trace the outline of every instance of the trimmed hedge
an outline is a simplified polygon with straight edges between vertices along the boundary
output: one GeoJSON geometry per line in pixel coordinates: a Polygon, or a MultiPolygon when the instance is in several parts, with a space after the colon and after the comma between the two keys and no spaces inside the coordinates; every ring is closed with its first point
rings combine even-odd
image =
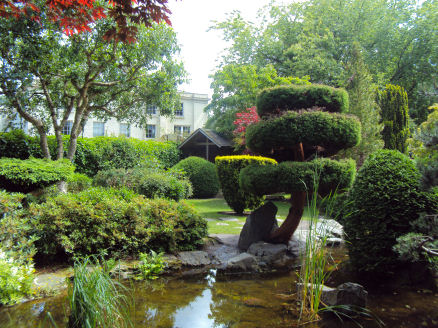
{"type": "Polygon", "coordinates": [[[192,156],[182,160],[174,166],[174,169],[184,171],[191,183],[193,188],[193,198],[210,198],[216,196],[219,190],[219,182],[217,173],[214,164],[202,158],[194,156],[192,156]]]}
{"type": "Polygon", "coordinates": [[[353,265],[358,271],[380,273],[384,274],[392,271],[398,263],[397,255],[392,251],[397,238],[410,232],[411,228],[410,223],[418,219],[420,211],[438,211],[438,203],[432,197],[421,192],[419,186],[420,175],[413,162],[406,156],[395,150],[379,150],[369,156],[359,171],[356,179],[349,193],[348,201],[352,203],[348,211],[352,213],[346,221],[344,227],[350,260],[353,265]]]}
{"type": "Polygon", "coordinates": [[[278,163],[274,159],[257,156],[241,155],[239,156],[218,156],[215,160],[220,183],[223,195],[228,205],[237,213],[241,214],[246,208],[255,209],[263,203],[263,197],[257,196],[252,193],[252,190],[244,191],[239,187],[239,174],[242,169],[252,164],[256,164],[262,167],[268,166],[271,168],[278,163]]]}
{"type": "Polygon", "coordinates": [[[42,159],[30,158],[32,159],[23,160],[12,158],[0,158],[0,189],[4,189],[13,192],[20,192],[27,193],[54,184],[59,181],[68,179],[76,168],[67,160],[57,161],[53,161],[42,159]]]}
{"type": "Polygon", "coordinates": [[[281,192],[290,193],[296,191],[312,191],[313,187],[315,172],[319,175],[319,185],[318,192],[323,195],[327,194],[331,191],[344,189],[350,187],[353,181],[355,175],[356,167],[354,160],[335,161],[327,159],[317,159],[310,162],[283,162],[275,166],[265,166],[254,164],[242,169],[240,173],[239,180],[241,189],[247,192],[251,192],[259,196],[281,192]]]}
{"type": "Polygon", "coordinates": [[[119,169],[113,169],[101,171],[94,177],[93,182],[94,186],[111,187],[116,188],[125,187],[149,198],[165,198],[177,201],[190,197],[192,193],[192,187],[190,183],[186,178],[182,178],[178,173],[168,172],[161,170],[155,170],[147,168],[137,168],[129,170],[119,169]]]}
{"type": "MultiPolygon", "coordinates": [[[[151,140],[140,140],[132,138],[120,137],[96,137],[94,138],[78,138],[77,143],[77,150],[73,162],[76,167],[76,172],[85,174],[91,177],[97,174],[98,171],[113,168],[132,168],[140,165],[144,166],[145,162],[152,162],[153,165],[158,165],[166,169],[175,165],[179,160],[180,153],[175,142],[163,142],[151,140]]],[[[43,158],[41,151],[38,137],[33,137],[25,134],[20,130],[16,130],[8,133],[0,133],[0,156],[5,157],[26,159],[31,156],[37,158],[43,158]]],[[[56,158],[56,140],[54,136],[49,136],[48,139],[49,148],[52,158],[56,158]]],[[[68,145],[70,135],[63,136],[64,144],[64,151],[66,152],[68,145]]]]}
{"type": "Polygon", "coordinates": [[[356,117],[333,113],[321,112],[304,112],[302,113],[290,112],[280,117],[259,122],[248,127],[246,131],[246,144],[251,150],[265,155],[270,153],[272,149],[278,149],[285,145],[295,145],[301,142],[307,147],[320,146],[330,150],[332,154],[342,149],[353,147],[360,142],[361,130],[361,126],[359,121],[356,117]]]}
{"type": "Polygon", "coordinates": [[[34,218],[34,223],[38,233],[37,248],[37,260],[65,256],[69,259],[80,256],[86,256],[92,254],[104,254],[114,257],[122,257],[128,255],[136,255],[140,252],[158,251],[171,252],[195,249],[203,244],[202,238],[207,235],[207,223],[192,208],[183,202],[177,202],[161,199],[150,200],[125,189],[91,188],[83,192],[75,194],[61,194],[48,199],[45,203],[38,205],[33,203],[29,208],[29,215],[34,218]]]}
{"type": "Polygon", "coordinates": [[[348,111],[349,104],[348,93],[343,89],[334,88],[329,86],[313,84],[312,85],[296,86],[298,85],[281,86],[265,89],[257,96],[257,109],[258,113],[261,118],[271,115],[277,115],[285,111],[298,110],[315,107],[323,107],[325,111],[343,113],[348,111]]]}

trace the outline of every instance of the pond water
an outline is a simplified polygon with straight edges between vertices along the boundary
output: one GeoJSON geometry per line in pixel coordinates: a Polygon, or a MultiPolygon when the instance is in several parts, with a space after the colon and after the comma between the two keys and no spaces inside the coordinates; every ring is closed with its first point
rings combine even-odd
{"type": "MultiPolygon", "coordinates": [[[[132,290],[131,315],[134,327],[169,328],[223,328],[298,327],[298,313],[295,298],[296,272],[279,274],[243,276],[217,275],[214,269],[203,274],[194,276],[166,277],[154,281],[132,282],[127,286],[132,290]]],[[[369,293],[369,308],[389,327],[417,328],[422,327],[438,327],[438,295],[427,290],[417,289],[404,289],[396,291],[383,288],[369,293]]],[[[66,327],[68,307],[63,294],[57,296],[24,303],[11,307],[0,308],[0,328],[21,327],[52,327],[47,318],[47,312],[51,313],[59,328],[66,327]]],[[[303,325],[311,328],[358,327],[354,322],[346,321],[342,324],[335,318],[329,317],[320,322],[303,325]]],[[[373,328],[378,326],[373,320],[358,319],[363,327],[373,328]]]]}

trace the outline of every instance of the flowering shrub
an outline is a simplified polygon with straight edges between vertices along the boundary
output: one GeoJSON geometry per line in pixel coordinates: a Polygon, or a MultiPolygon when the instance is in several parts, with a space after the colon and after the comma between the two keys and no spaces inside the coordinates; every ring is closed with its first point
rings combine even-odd
{"type": "Polygon", "coordinates": [[[246,142],[245,137],[246,129],[248,126],[258,122],[261,119],[258,115],[257,110],[255,106],[246,109],[242,112],[235,113],[237,118],[233,123],[236,127],[233,133],[236,136],[235,141],[236,145],[236,150],[240,150],[246,154],[250,154],[246,147],[246,142]]]}
{"type": "Polygon", "coordinates": [[[19,263],[0,249],[0,304],[12,304],[18,302],[24,297],[32,293],[32,286],[34,278],[33,274],[34,272],[34,268],[32,262],[19,263]]]}

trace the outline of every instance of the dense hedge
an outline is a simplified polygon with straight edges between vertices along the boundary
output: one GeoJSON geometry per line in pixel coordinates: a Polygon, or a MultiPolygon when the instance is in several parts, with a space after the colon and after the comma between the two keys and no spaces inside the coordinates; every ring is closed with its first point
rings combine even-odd
{"type": "Polygon", "coordinates": [[[209,198],[213,197],[218,193],[219,189],[219,182],[215,166],[214,164],[202,158],[194,156],[181,160],[177,165],[174,166],[175,169],[184,171],[191,183],[193,188],[193,198],[209,198]]]}
{"type": "Polygon", "coordinates": [[[324,111],[344,113],[348,111],[349,102],[348,99],[348,94],[345,90],[323,85],[311,84],[313,85],[296,86],[298,85],[280,86],[263,90],[257,97],[257,110],[260,117],[268,116],[273,114],[276,115],[283,111],[298,110],[315,107],[325,107],[324,111]]]}
{"type": "MultiPolygon", "coordinates": [[[[92,177],[100,170],[115,168],[132,168],[141,164],[145,161],[157,160],[157,164],[165,168],[169,168],[176,164],[179,160],[179,151],[175,142],[162,142],[150,140],[140,140],[132,138],[120,137],[96,137],[94,138],[78,138],[77,143],[77,150],[73,162],[76,166],[76,172],[85,174],[92,177]]],[[[0,156],[25,159],[31,156],[38,158],[43,158],[40,147],[38,137],[33,137],[25,134],[20,130],[16,130],[8,133],[0,133],[0,156]]],[[[54,136],[48,136],[48,142],[50,151],[52,158],[56,158],[56,140],[54,136]]],[[[64,144],[64,149],[66,152],[69,142],[69,135],[63,136],[64,144]]]]}
{"type": "Polygon", "coordinates": [[[315,174],[320,179],[317,182],[319,186],[318,190],[323,196],[336,189],[341,190],[350,187],[354,178],[356,166],[354,160],[335,161],[327,159],[317,159],[310,162],[283,162],[273,167],[254,164],[242,169],[239,178],[241,187],[244,191],[251,192],[259,196],[281,192],[290,193],[294,191],[309,191],[313,190],[315,174]]]}
{"type": "Polygon", "coordinates": [[[277,162],[270,158],[255,156],[242,155],[240,156],[218,156],[215,160],[220,183],[223,195],[228,205],[237,213],[242,213],[247,208],[254,209],[261,205],[263,201],[263,197],[255,196],[251,190],[244,192],[239,186],[239,174],[242,169],[252,164],[257,164],[262,167],[266,165],[270,167],[277,164],[277,162]]]}
{"type": "Polygon", "coordinates": [[[192,187],[189,181],[176,172],[145,168],[138,168],[126,170],[127,169],[113,169],[101,171],[94,177],[93,182],[94,186],[111,187],[118,188],[125,187],[130,189],[149,198],[165,198],[177,201],[190,197],[192,194],[192,187]]]}
{"type": "Polygon", "coordinates": [[[270,153],[272,149],[278,149],[285,145],[295,145],[301,142],[306,146],[320,146],[330,150],[333,154],[340,150],[354,146],[359,143],[361,134],[361,126],[359,121],[356,117],[333,113],[321,112],[306,112],[302,113],[290,112],[280,117],[259,122],[248,127],[246,131],[246,143],[249,148],[254,151],[266,155],[270,153]]]}
{"type": "Polygon", "coordinates": [[[74,170],[74,166],[67,160],[57,161],[53,161],[42,159],[30,158],[32,159],[22,160],[14,158],[0,158],[0,189],[4,189],[8,191],[27,193],[53,184],[62,180],[67,180],[74,170]]]}
{"type": "Polygon", "coordinates": [[[397,238],[408,233],[411,228],[410,223],[419,218],[419,212],[437,210],[436,199],[427,196],[419,190],[419,181],[420,175],[413,162],[406,156],[397,151],[391,150],[379,150],[369,156],[359,171],[349,194],[348,200],[351,204],[349,209],[351,214],[345,222],[345,231],[350,260],[354,267],[359,271],[365,271],[379,273],[386,273],[391,271],[397,263],[397,256],[392,250],[397,238]]]}
{"type": "Polygon", "coordinates": [[[150,250],[170,252],[195,249],[202,244],[202,238],[207,235],[207,223],[189,206],[183,202],[177,202],[161,199],[150,200],[125,189],[91,188],[83,192],[75,194],[61,194],[51,198],[42,204],[32,204],[29,208],[29,215],[34,218],[34,223],[38,233],[36,244],[38,250],[37,259],[46,259],[65,255],[69,258],[103,253],[113,257],[122,257],[128,255],[136,255],[140,252],[149,252],[150,250]]]}

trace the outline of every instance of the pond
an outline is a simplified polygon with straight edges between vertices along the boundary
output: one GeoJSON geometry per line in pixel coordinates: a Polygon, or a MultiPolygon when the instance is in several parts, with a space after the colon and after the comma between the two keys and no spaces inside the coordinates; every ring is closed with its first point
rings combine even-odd
{"type": "MultiPolygon", "coordinates": [[[[190,277],[173,277],[161,278],[151,282],[133,282],[128,285],[133,290],[131,314],[134,327],[169,328],[218,328],[297,327],[298,314],[294,295],[296,279],[296,272],[279,274],[244,276],[216,275],[216,270],[210,270],[204,274],[190,277]]],[[[429,327],[438,327],[438,295],[426,290],[406,290],[396,291],[385,290],[370,293],[369,300],[370,309],[385,322],[386,327],[404,327],[408,328],[429,327]]],[[[65,327],[68,309],[64,294],[54,297],[37,300],[10,307],[0,308],[0,328],[17,327],[52,327],[47,318],[47,311],[52,314],[59,328],[65,327]]],[[[357,327],[354,322],[345,322],[342,326],[336,318],[329,318],[322,321],[305,325],[312,328],[357,327]]],[[[376,323],[370,320],[358,319],[363,327],[378,327],[376,323]]]]}

